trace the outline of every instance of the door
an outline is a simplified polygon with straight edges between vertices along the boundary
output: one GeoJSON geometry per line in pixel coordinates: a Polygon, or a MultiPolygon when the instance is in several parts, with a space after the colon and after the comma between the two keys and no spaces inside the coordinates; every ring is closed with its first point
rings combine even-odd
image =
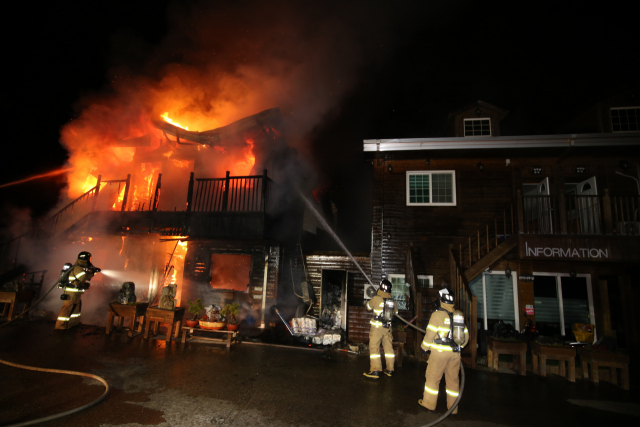
{"type": "Polygon", "coordinates": [[[320,326],[326,329],[337,328],[345,328],[346,324],[347,272],[343,270],[336,270],[322,269],[322,280],[320,296],[320,311],[319,316],[320,322],[320,326]]]}
{"type": "Polygon", "coordinates": [[[581,234],[600,234],[600,218],[599,205],[597,195],[596,177],[594,176],[586,180],[577,184],[576,187],[577,201],[576,205],[581,234]]]}

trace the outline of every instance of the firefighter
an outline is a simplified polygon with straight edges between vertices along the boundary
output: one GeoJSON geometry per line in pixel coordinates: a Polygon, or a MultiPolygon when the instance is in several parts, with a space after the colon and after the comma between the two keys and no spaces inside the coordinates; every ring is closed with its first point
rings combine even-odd
{"type": "Polygon", "coordinates": [[[83,251],[79,253],[77,261],[74,265],[68,263],[64,266],[59,279],[59,283],[58,287],[64,289],[64,293],[60,296],[64,302],[56,322],[55,329],[68,329],[81,323],[81,296],[90,285],[88,281],[101,269],[94,267],[91,263],[91,253],[83,251]]]}
{"type": "MultiPolygon", "coordinates": [[[[439,389],[439,385],[444,372],[446,384],[447,407],[451,408],[458,396],[459,388],[459,375],[461,359],[460,351],[469,341],[468,329],[464,325],[464,318],[462,312],[454,310],[454,299],[452,294],[444,287],[440,292],[440,308],[431,315],[424,339],[421,345],[423,351],[431,351],[426,372],[426,381],[423,396],[417,403],[431,411],[435,410],[439,389]]],[[[458,410],[457,406],[452,413],[456,414],[458,410]]]]}
{"type": "Polygon", "coordinates": [[[371,321],[369,345],[370,357],[370,371],[362,374],[369,378],[378,379],[382,370],[382,365],[380,351],[380,345],[382,344],[384,350],[386,365],[384,372],[387,376],[392,377],[394,369],[394,363],[395,357],[392,342],[391,322],[394,315],[398,313],[397,305],[391,295],[392,283],[384,278],[381,282],[376,296],[367,302],[366,306],[369,311],[373,310],[374,315],[371,321]]]}

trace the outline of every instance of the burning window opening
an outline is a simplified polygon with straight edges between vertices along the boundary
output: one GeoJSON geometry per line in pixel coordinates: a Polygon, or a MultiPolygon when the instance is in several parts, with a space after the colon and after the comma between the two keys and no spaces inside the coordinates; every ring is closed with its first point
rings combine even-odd
{"type": "Polygon", "coordinates": [[[211,254],[211,270],[210,284],[213,289],[217,290],[246,292],[250,282],[251,259],[251,255],[225,254],[211,254]]]}

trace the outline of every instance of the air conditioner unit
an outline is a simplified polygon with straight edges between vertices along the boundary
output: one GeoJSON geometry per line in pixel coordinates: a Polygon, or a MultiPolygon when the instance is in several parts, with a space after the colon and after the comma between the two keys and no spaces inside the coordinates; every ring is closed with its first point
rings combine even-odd
{"type": "Polygon", "coordinates": [[[364,299],[368,300],[374,297],[377,293],[377,288],[374,286],[370,284],[365,284],[364,291],[364,299]]]}

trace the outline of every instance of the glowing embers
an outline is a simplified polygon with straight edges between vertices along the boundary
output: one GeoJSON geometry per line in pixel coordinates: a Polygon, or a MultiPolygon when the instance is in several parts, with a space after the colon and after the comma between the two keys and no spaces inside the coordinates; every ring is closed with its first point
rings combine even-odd
{"type": "Polygon", "coordinates": [[[221,254],[211,254],[211,278],[210,283],[213,289],[242,291],[246,291],[250,279],[251,263],[251,255],[221,254]]]}

